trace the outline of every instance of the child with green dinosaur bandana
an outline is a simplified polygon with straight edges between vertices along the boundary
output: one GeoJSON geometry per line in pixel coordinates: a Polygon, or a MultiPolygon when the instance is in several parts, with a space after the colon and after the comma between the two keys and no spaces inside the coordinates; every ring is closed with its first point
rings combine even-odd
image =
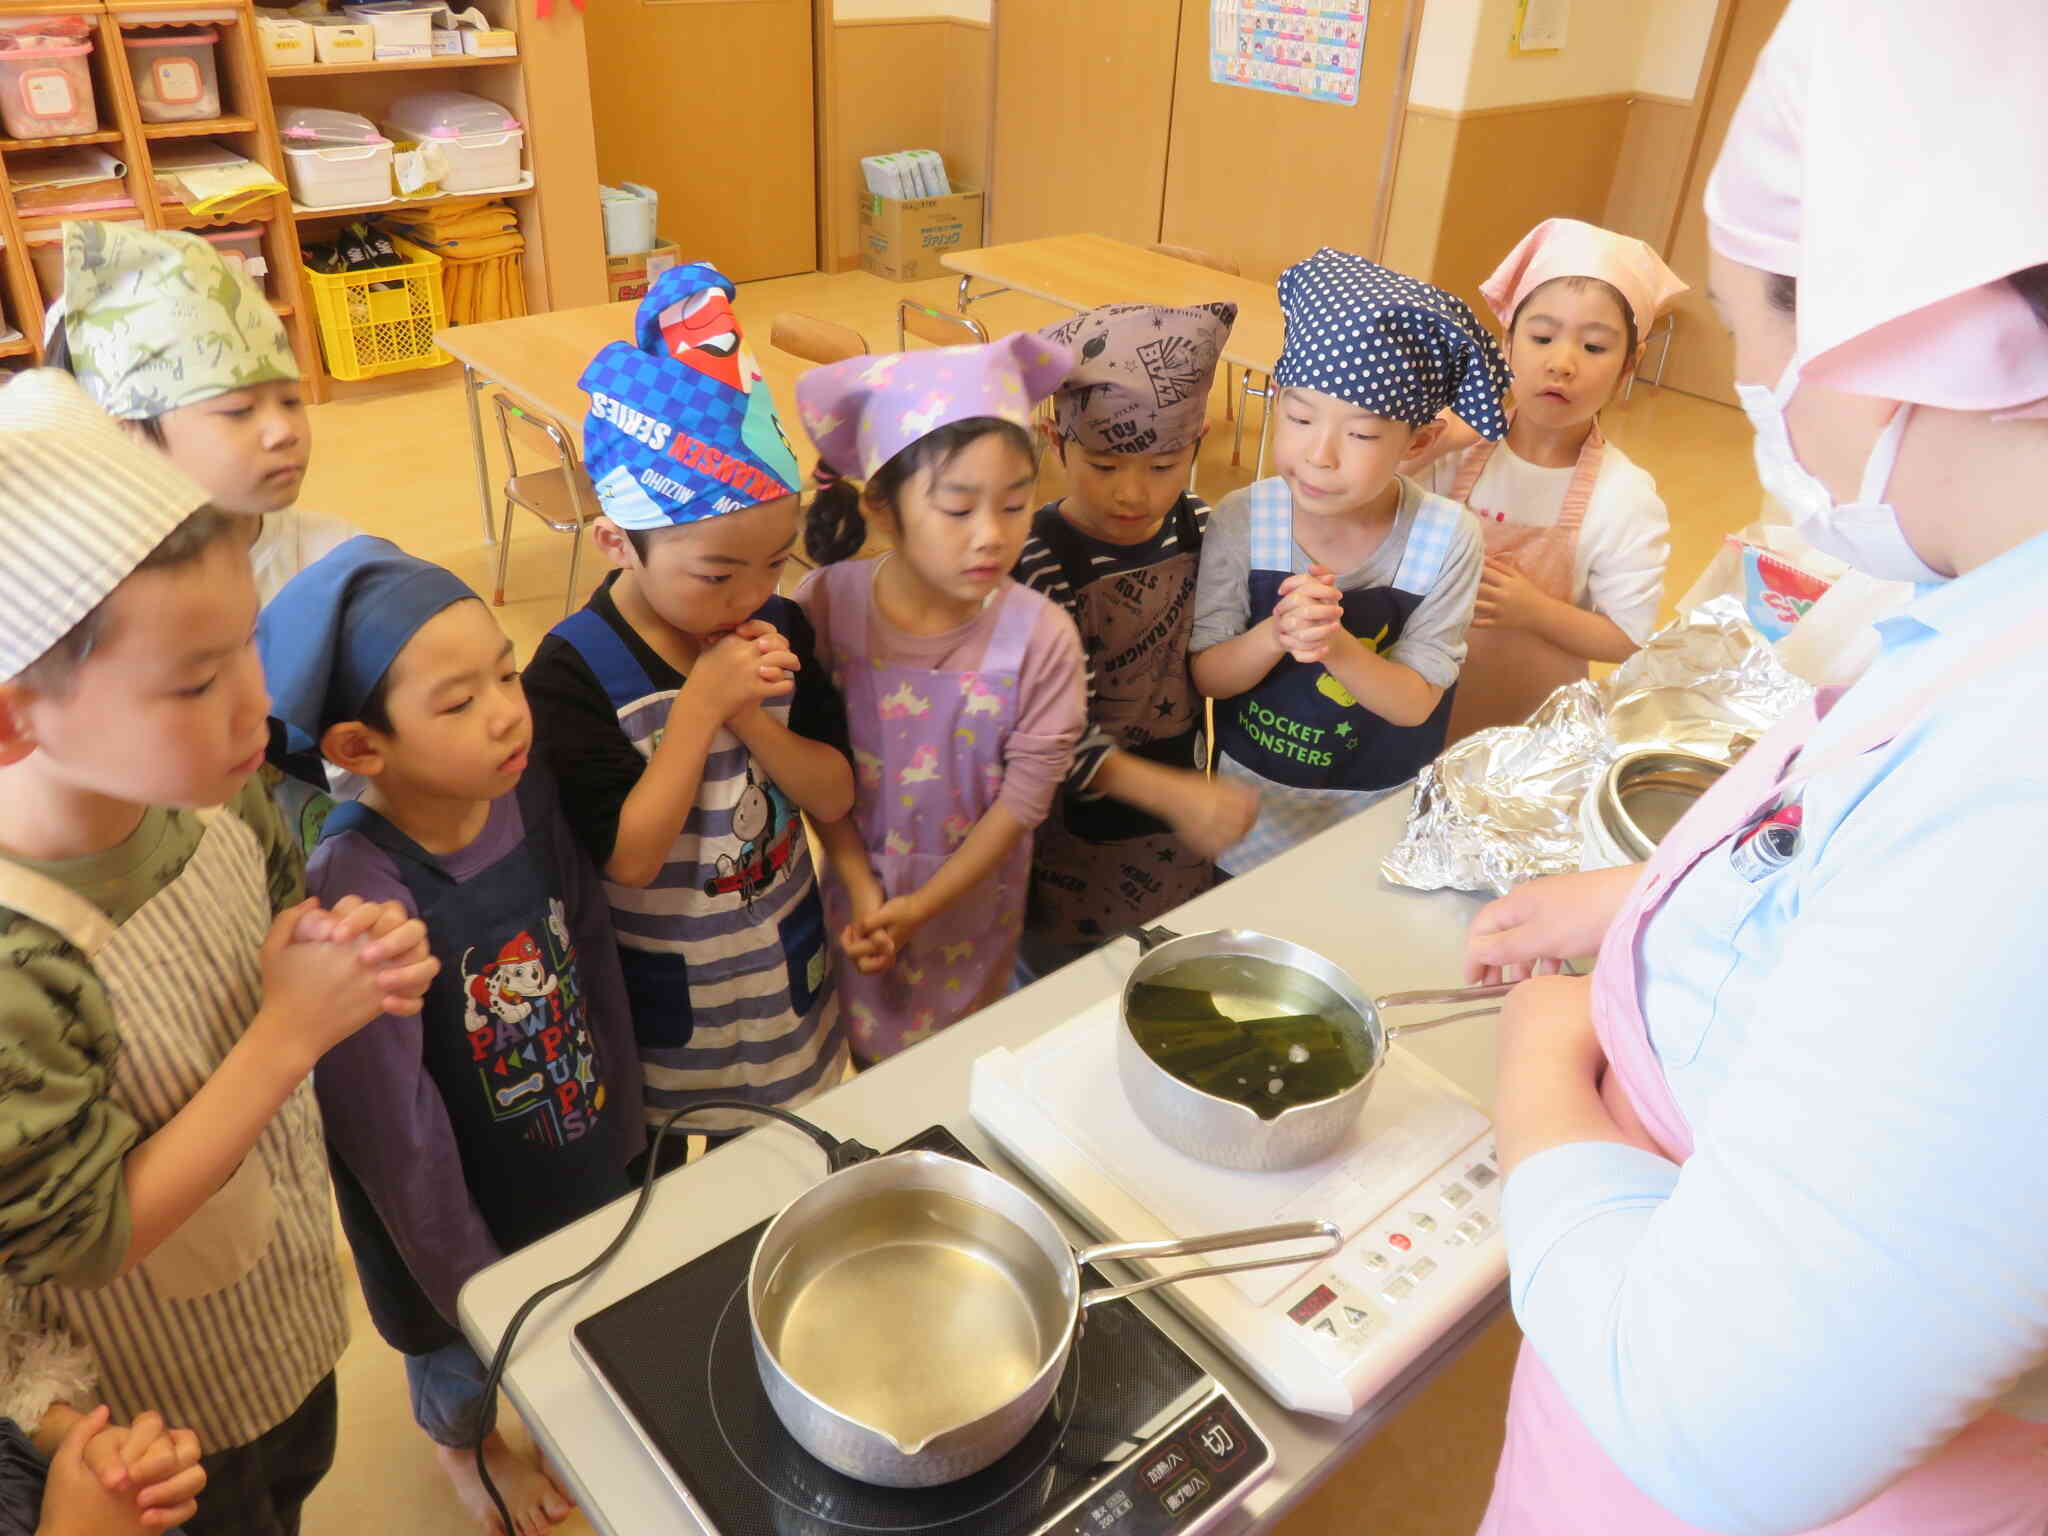
{"type": "Polygon", "coordinates": [[[205,488],[215,509],[250,520],[251,556],[260,599],[265,603],[298,571],[359,531],[337,519],[299,510],[294,504],[310,459],[310,428],[302,394],[299,365],[283,326],[258,287],[206,240],[191,233],[148,231],[105,222],[79,221],[63,226],[64,294],[49,318],[47,362],[71,371],[102,408],[163,448],[178,468],[205,488]]]}

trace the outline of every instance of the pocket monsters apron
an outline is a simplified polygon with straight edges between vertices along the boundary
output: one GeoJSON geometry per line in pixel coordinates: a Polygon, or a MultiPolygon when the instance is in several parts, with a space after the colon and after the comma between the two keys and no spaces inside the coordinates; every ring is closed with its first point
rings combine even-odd
{"type": "MultiPolygon", "coordinates": [[[[1532,631],[1473,627],[1467,632],[1468,655],[1458,681],[1457,699],[1450,716],[1446,742],[1455,744],[1482,727],[1523,723],[1559,687],[1588,678],[1588,662],[1532,631]]],[[[1575,566],[1580,530],[1604,456],[1604,438],[1596,421],[1578,456],[1556,524],[1546,527],[1523,526],[1474,512],[1489,558],[1504,557],[1544,595],[1569,604],[1575,600],[1575,566]]],[[[1498,444],[1484,440],[1467,451],[1449,498],[1466,504],[1498,444]]]]}
{"type": "MultiPolygon", "coordinates": [[[[602,1060],[590,1030],[573,939],[546,865],[533,849],[555,788],[546,778],[529,772],[516,791],[527,834],[505,857],[467,881],[455,882],[433,856],[381,815],[354,801],[337,807],[328,818],[328,835],[353,830],[393,857],[441,966],[423,1010],[423,1062],[449,1117],[465,1185],[494,1241],[508,1254],[580,1218],[626,1190],[620,1128],[638,1106],[611,1104],[605,1080],[618,1066],[602,1060]]],[[[419,1286],[366,1192],[337,1155],[332,1161],[340,1210],[373,1320],[387,1342],[405,1354],[426,1355],[462,1337],[419,1286]]],[[[441,1169],[432,1177],[455,1178],[459,1170],[441,1169]]]]}
{"type": "MultiPolygon", "coordinates": [[[[1022,662],[1044,598],[1007,580],[992,599],[1002,605],[979,670],[966,673],[870,660],[874,572],[880,562],[863,562],[832,583],[829,641],[856,748],[856,822],[874,874],[889,900],[925,886],[997,799],[1004,773],[1004,746],[1016,719],[1022,662]]],[[[866,1066],[931,1035],[1001,995],[1012,975],[1029,886],[1032,838],[1026,835],[988,879],[917,931],[887,971],[864,976],[841,954],[836,962],[854,1058],[866,1066]]],[[[826,910],[835,935],[851,920],[851,905],[839,880],[827,875],[826,910]]]]}
{"type": "MultiPolygon", "coordinates": [[[[1660,845],[1604,940],[1593,979],[1593,1020],[1615,1081],[1663,1156],[1682,1164],[1693,1152],[1693,1136],[1660,1065],[1641,1008],[1635,958],[1642,933],[1671,890],[1703,857],[1716,856],[1792,788],[1888,742],[1966,676],[2014,653],[1996,640],[1958,671],[1824,754],[1821,762],[1789,771],[1818,718],[1809,706],[1770,732],[1703,796],[1660,845]]],[[[1556,1531],[1627,1532],[1631,1536],[1704,1536],[1700,1529],[1671,1515],[1640,1493],[1587,1431],[1533,1347],[1525,1341],[1518,1359],[1508,1411],[1506,1441],[1481,1536],[1547,1536],[1556,1531]]],[[[1965,1428],[1946,1447],[1853,1513],[1812,1536],[1926,1536],[1945,1531],[1981,1536],[2042,1536],[2048,1524],[2048,1426],[1994,1410],[1965,1428]]],[[[2045,637],[2038,620],[2023,625],[2036,649],[2045,637]]]]}
{"type": "MultiPolygon", "coordinates": [[[[693,807],[660,874],[644,889],[605,883],[645,1076],[643,1095],[650,1125],[697,1097],[737,1098],[780,1105],[802,1098],[844,1060],[838,1045],[818,1038],[835,1027],[824,917],[801,813],[772,783],[756,775],[752,755],[728,729],[716,732],[693,807]],[[809,1050],[814,1057],[805,1067],[758,1083],[748,1074],[809,1050]]],[[[646,759],[658,748],[678,688],[657,685],[609,622],[587,607],[556,625],[609,695],[624,735],[646,759]]],[[[692,1118],[692,1130],[745,1130],[760,1122],[753,1115],[721,1111],[692,1118]]],[[[786,726],[790,702],[784,697],[763,707],[786,726]]],[[[777,623],[777,598],[761,614],[777,623]]]]}
{"type": "MultiPolygon", "coordinates": [[[[1196,769],[1204,712],[1189,669],[1186,653],[1202,536],[1184,495],[1173,510],[1179,551],[1153,565],[1104,575],[1092,572],[1080,537],[1055,509],[1041,520],[1038,532],[1058,560],[1080,610],[1077,618],[1093,667],[1092,719],[1122,751],[1172,768],[1196,769]]],[[[1028,923],[1031,932],[1063,946],[1093,945],[1162,915],[1214,886],[1216,866],[1188,850],[1163,821],[1107,796],[1083,797],[1065,789],[1036,835],[1028,923]]]]}
{"type": "MultiPolygon", "coordinates": [[[[327,1167],[317,1106],[309,1080],[293,1090],[232,1176],[198,1211],[125,1276],[93,1291],[43,1284],[23,1292],[24,1307],[40,1327],[62,1326],[91,1347],[98,1361],[103,1393],[120,1421],[154,1408],[171,1424],[193,1428],[208,1455],[249,1443],[288,1418],[333,1370],[347,1341],[341,1266],[333,1237],[327,1167]]],[[[118,928],[85,898],[33,871],[0,862],[0,902],[55,930],[82,953],[106,988],[121,1044],[110,1078],[109,1093],[149,1137],[185,1106],[225,1058],[256,1012],[261,998],[260,950],[272,922],[264,855],[255,834],[224,807],[198,813],[205,830],[183,870],[118,928]]]]}
{"type": "MultiPolygon", "coordinates": [[[[1391,788],[1412,778],[1441,751],[1457,685],[1449,688],[1428,720],[1414,727],[1395,726],[1362,706],[1327,668],[1284,656],[1250,692],[1217,703],[1217,740],[1230,759],[1271,782],[1298,789],[1361,791],[1391,788]]],[[[1455,534],[1442,521],[1469,515],[1445,501],[1425,499],[1411,522],[1407,545],[1392,585],[1343,593],[1342,628],[1383,654],[1399,641],[1407,622],[1437,579],[1455,534]]],[[[1269,615],[1279,601],[1279,588],[1293,572],[1293,520],[1290,494],[1283,480],[1274,476],[1250,486],[1249,610],[1255,621],[1269,615]]]]}

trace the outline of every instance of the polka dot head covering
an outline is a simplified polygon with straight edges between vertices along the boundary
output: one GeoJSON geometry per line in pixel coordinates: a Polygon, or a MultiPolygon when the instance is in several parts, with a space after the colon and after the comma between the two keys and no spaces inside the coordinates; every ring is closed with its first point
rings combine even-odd
{"type": "Polygon", "coordinates": [[[1277,387],[1303,387],[1329,394],[1377,415],[1419,428],[1448,408],[1487,439],[1499,439],[1507,428],[1500,401],[1510,373],[1493,339],[1466,304],[1446,291],[1349,253],[1325,247],[1282,273],[1277,287],[1285,321],[1285,344],[1272,378],[1277,387]]]}

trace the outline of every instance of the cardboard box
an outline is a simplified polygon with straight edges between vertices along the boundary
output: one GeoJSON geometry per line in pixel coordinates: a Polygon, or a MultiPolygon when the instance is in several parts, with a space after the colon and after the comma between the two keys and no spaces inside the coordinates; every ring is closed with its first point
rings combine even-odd
{"type": "Polygon", "coordinates": [[[432,55],[436,57],[447,56],[461,57],[463,53],[462,35],[455,30],[437,29],[432,33],[432,55]]]}
{"type": "Polygon", "coordinates": [[[978,249],[982,244],[983,193],[964,186],[949,196],[902,200],[877,197],[862,190],[858,196],[860,259],[863,269],[891,281],[911,282],[949,275],[940,258],[953,251],[978,249]]]}
{"type": "Polygon", "coordinates": [[[607,257],[608,290],[611,301],[635,300],[644,297],[650,286],[660,276],[680,263],[679,247],[665,241],[647,251],[607,257]]]}
{"type": "Polygon", "coordinates": [[[489,57],[511,57],[517,55],[517,36],[510,29],[494,28],[479,30],[465,30],[461,33],[463,50],[467,55],[489,57]]]}

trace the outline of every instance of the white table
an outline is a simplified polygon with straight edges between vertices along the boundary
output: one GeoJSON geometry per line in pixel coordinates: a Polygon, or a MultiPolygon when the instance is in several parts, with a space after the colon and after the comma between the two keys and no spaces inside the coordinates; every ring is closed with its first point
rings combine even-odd
{"type": "MultiPolygon", "coordinates": [[[[767,1126],[660,1181],[640,1230],[609,1269],[549,1301],[528,1321],[506,1372],[504,1387],[596,1528],[613,1536],[702,1531],[597,1383],[570,1351],[573,1325],[765,1218],[823,1176],[822,1159],[811,1141],[784,1127],[767,1126]]],[[[1450,985],[1460,978],[1464,928],[1477,901],[1454,893],[1419,893],[1391,888],[1378,874],[1378,862],[1400,836],[1409,798],[1404,793],[1168,916],[1168,924],[1183,931],[1225,926],[1255,927],[1315,948],[1350,969],[1369,992],[1450,985]]],[[[1136,949],[1123,943],[1075,964],[812,1102],[804,1113],[831,1132],[886,1149],[934,1123],[943,1123],[989,1164],[1019,1177],[968,1117],[968,1083],[973,1060],[994,1046],[1018,1046],[1118,991],[1136,949]]],[[[1240,1509],[1233,1532],[1263,1529],[1353,1452],[1399,1405],[1343,1423],[1287,1412],[1157,1298],[1135,1302],[1224,1385],[1274,1444],[1277,1468],[1240,1509]]],[[[470,1340],[487,1359],[511,1315],[529,1294],[584,1265],[618,1231],[629,1202],[622,1201],[490,1267],[463,1287],[459,1311],[470,1340]]],[[[1421,1036],[1409,1048],[1487,1106],[1494,1089],[1493,1027],[1480,1020],[1421,1036]]],[[[1499,1309],[1495,1302],[1411,1374],[1409,1388],[1421,1384],[1499,1309]]]]}

